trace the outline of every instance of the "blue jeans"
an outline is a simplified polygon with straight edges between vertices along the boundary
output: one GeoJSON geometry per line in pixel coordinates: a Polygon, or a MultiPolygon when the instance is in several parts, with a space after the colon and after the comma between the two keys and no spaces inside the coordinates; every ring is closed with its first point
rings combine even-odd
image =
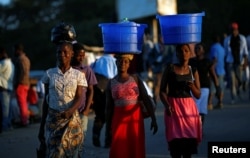
{"type": "Polygon", "coordinates": [[[243,72],[243,68],[242,65],[236,65],[231,63],[227,63],[227,66],[228,78],[229,76],[228,81],[230,86],[231,96],[231,97],[233,101],[238,94],[239,96],[239,92],[238,90],[240,87],[242,83],[243,72]]]}
{"type": "Polygon", "coordinates": [[[86,137],[88,122],[88,116],[86,116],[82,114],[80,114],[81,122],[83,131],[84,139],[82,145],[80,146],[79,153],[79,157],[84,158],[86,157],[86,153],[85,155],[86,152],[85,149],[84,144],[86,137]]]}
{"type": "Polygon", "coordinates": [[[11,91],[5,90],[0,90],[0,104],[2,111],[2,123],[1,121],[2,128],[3,130],[7,129],[11,127],[11,120],[10,111],[11,113],[10,107],[11,109],[10,103],[11,95],[11,91]]]}

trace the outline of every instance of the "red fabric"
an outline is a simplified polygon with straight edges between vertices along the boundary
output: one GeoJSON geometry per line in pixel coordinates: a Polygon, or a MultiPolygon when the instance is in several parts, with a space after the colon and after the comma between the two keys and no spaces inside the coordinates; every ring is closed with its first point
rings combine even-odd
{"type": "Polygon", "coordinates": [[[110,150],[110,158],[145,158],[145,140],[144,121],[140,110],[140,106],[136,104],[136,105],[119,106],[115,106],[114,111],[114,115],[112,121],[112,142],[110,150]]]}
{"type": "Polygon", "coordinates": [[[27,97],[29,104],[32,104],[33,105],[38,103],[38,96],[36,91],[34,87],[30,87],[28,93],[28,99],[27,97]]]}
{"type": "Polygon", "coordinates": [[[21,120],[22,124],[25,125],[28,123],[29,113],[27,99],[28,92],[29,86],[19,84],[16,90],[16,96],[17,102],[19,106],[20,110],[21,120]]]}
{"type": "Polygon", "coordinates": [[[193,98],[189,97],[190,98],[176,98],[168,97],[168,101],[171,106],[174,110],[174,111],[171,116],[167,116],[165,112],[165,117],[166,137],[168,142],[174,139],[175,138],[196,138],[197,142],[201,142],[202,136],[202,128],[201,121],[198,110],[196,106],[196,104],[193,98]]]}

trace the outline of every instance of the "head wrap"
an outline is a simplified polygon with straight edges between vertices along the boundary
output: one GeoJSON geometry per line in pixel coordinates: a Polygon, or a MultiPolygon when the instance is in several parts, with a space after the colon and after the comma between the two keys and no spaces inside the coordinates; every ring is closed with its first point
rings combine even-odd
{"type": "Polygon", "coordinates": [[[134,55],[132,54],[117,54],[116,53],[115,58],[127,58],[131,61],[133,59],[134,55]]]}

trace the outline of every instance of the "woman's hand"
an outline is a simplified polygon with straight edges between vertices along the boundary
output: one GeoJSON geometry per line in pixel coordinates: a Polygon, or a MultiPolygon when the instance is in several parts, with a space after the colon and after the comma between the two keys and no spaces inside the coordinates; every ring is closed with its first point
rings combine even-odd
{"type": "Polygon", "coordinates": [[[150,130],[154,129],[153,130],[153,135],[156,134],[157,130],[158,132],[158,126],[156,120],[154,119],[153,121],[152,119],[151,126],[150,130]]]}
{"type": "Polygon", "coordinates": [[[186,85],[191,89],[193,88],[194,84],[194,82],[192,81],[186,81],[186,85]]]}
{"type": "Polygon", "coordinates": [[[61,113],[61,117],[65,119],[70,119],[72,116],[74,112],[74,110],[72,110],[72,108],[69,109],[61,113]]]}
{"type": "Polygon", "coordinates": [[[91,109],[87,108],[82,112],[84,116],[88,116],[90,111],[90,110],[91,109]]]}
{"type": "Polygon", "coordinates": [[[173,110],[171,106],[166,106],[168,107],[164,110],[166,110],[166,114],[169,116],[172,116],[173,110]]]}

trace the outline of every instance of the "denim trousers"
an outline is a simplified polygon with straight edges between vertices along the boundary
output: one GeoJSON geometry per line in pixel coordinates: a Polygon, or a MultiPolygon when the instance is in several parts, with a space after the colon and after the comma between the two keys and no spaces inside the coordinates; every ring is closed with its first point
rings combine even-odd
{"type": "Polygon", "coordinates": [[[11,127],[11,120],[10,111],[11,113],[10,107],[11,109],[10,103],[11,95],[11,91],[5,90],[0,90],[0,104],[1,112],[2,118],[1,116],[2,121],[1,122],[1,126],[3,130],[7,129],[11,127]]]}
{"type": "Polygon", "coordinates": [[[230,85],[231,97],[234,100],[235,99],[238,94],[239,96],[239,89],[242,83],[243,75],[243,66],[239,64],[235,65],[237,64],[227,63],[227,68],[229,84],[230,85]]]}
{"type": "Polygon", "coordinates": [[[83,131],[84,139],[82,145],[80,146],[79,153],[79,157],[81,158],[85,158],[86,156],[86,151],[84,145],[84,144],[86,137],[87,130],[88,124],[88,116],[86,116],[82,114],[80,114],[81,122],[83,131]]]}

